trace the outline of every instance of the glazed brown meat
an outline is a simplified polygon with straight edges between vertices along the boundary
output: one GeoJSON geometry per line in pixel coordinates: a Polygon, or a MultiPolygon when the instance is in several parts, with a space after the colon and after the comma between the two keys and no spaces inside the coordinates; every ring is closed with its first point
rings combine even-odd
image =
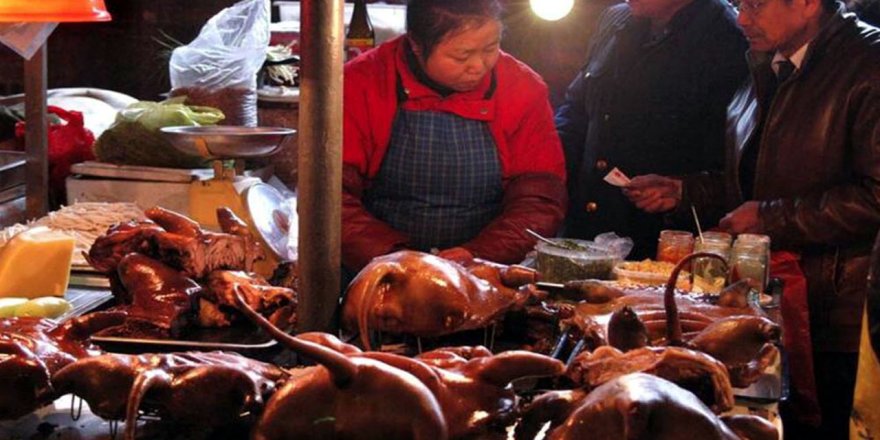
{"type": "Polygon", "coordinates": [[[128,325],[142,329],[153,327],[155,335],[177,337],[192,319],[195,304],[194,297],[202,288],[199,284],[175,270],[153,259],[140,254],[129,254],[119,263],[118,272],[122,284],[132,298],[131,304],[128,308],[128,325]]]}
{"type": "Polygon", "coordinates": [[[291,289],[271,285],[264,279],[258,275],[237,271],[213,271],[205,281],[205,289],[199,296],[199,317],[200,325],[204,327],[222,327],[230,325],[239,315],[237,302],[235,296],[235,289],[239,290],[249,306],[262,315],[267,317],[273,324],[284,329],[295,328],[297,300],[296,292],[291,289]]]}
{"type": "Polygon", "coordinates": [[[103,273],[113,273],[123,257],[132,252],[141,253],[184,272],[187,276],[198,279],[202,278],[212,271],[222,269],[251,271],[255,262],[265,258],[265,252],[249,231],[244,223],[227,208],[218,208],[218,220],[224,232],[219,233],[203,230],[196,222],[181,214],[158,207],[152,207],[145,212],[149,222],[129,222],[114,226],[96,240],[87,257],[90,264],[103,273]]]}
{"type": "Polygon", "coordinates": [[[151,221],[143,221],[139,222],[129,221],[111,226],[104,235],[99,236],[92,245],[85,257],[91,266],[98,271],[107,274],[115,273],[119,262],[127,255],[131,253],[149,253],[151,246],[151,238],[157,234],[165,232],[165,229],[151,221]]]}
{"type": "Polygon", "coordinates": [[[584,396],[583,392],[552,392],[537,398],[532,404],[524,420],[522,429],[517,431],[517,438],[524,439],[545,421],[563,421],[552,426],[547,438],[553,440],[585,439],[602,440],[630,439],[635,440],[776,440],[778,435],[774,427],[764,420],[753,416],[743,416],[735,420],[737,430],[732,429],[691,393],[664,379],[651,375],[636,373],[619,377],[608,382],[584,396]],[[751,433],[751,437],[742,436],[738,433],[751,433]]]}
{"type": "Polygon", "coordinates": [[[575,315],[563,321],[563,327],[580,329],[598,325],[607,329],[608,344],[623,351],[647,345],[660,346],[680,346],[706,353],[719,360],[726,366],[733,386],[746,387],[758,379],[766,368],[776,360],[778,352],[774,345],[779,340],[780,330],[778,325],[765,318],[745,300],[747,283],[737,283],[723,290],[718,304],[711,304],[701,299],[675,293],[675,283],[682,268],[695,258],[721,258],[712,254],[691,254],[676,265],[664,290],[653,288],[623,289],[598,281],[582,281],[570,283],[565,288],[582,300],[575,308],[575,315]]]}
{"type": "Polygon", "coordinates": [[[727,370],[722,363],[709,356],[699,352],[679,347],[649,347],[632,350],[625,353],[608,346],[597,349],[592,353],[581,353],[568,368],[567,375],[575,383],[590,390],[623,375],[639,372],[652,374],[670,381],[694,393],[708,406],[718,413],[732,409],[734,402],[733,392],[727,370]]]}
{"type": "Polygon", "coordinates": [[[172,228],[180,233],[170,232],[156,235],[152,239],[155,257],[161,261],[182,271],[193,278],[203,278],[213,271],[222,269],[252,271],[254,263],[265,258],[265,252],[239,219],[227,208],[218,208],[218,218],[222,218],[221,225],[230,229],[221,233],[206,231],[199,228],[197,224],[185,216],[160,208],[152,208],[146,212],[147,217],[163,226],[172,228]]]}
{"type": "Polygon", "coordinates": [[[295,371],[285,385],[272,397],[252,434],[254,440],[289,439],[387,439],[440,440],[448,438],[448,427],[437,399],[427,386],[411,374],[382,361],[359,355],[349,355],[323,344],[339,347],[346,346],[328,337],[301,338],[288,335],[247,306],[244,298],[239,295],[239,304],[245,314],[283,344],[303,356],[316,362],[318,366],[295,371]]]}
{"type": "Polygon", "coordinates": [[[265,400],[275,391],[276,383],[288,378],[288,373],[276,366],[249,359],[233,353],[213,352],[191,352],[185,353],[129,355],[109,354],[79,360],[66,366],[53,376],[52,381],[59,394],[72,393],[84,399],[95,414],[109,420],[125,420],[125,440],[134,440],[137,426],[136,420],[140,410],[155,411],[164,420],[187,426],[195,426],[202,432],[237,421],[245,413],[257,414],[262,410],[265,400]]]}
{"type": "Polygon", "coordinates": [[[514,381],[528,377],[559,376],[565,370],[562,363],[546,356],[525,351],[509,351],[494,355],[483,347],[457,347],[440,349],[424,353],[413,359],[387,353],[367,352],[364,356],[379,360],[413,374],[430,389],[439,402],[448,427],[450,439],[486,438],[493,434],[502,435],[506,427],[512,425],[519,413],[519,399],[510,385],[514,381]]]}
{"type": "Polygon", "coordinates": [[[508,311],[522,307],[536,292],[523,282],[534,279],[535,275],[526,275],[527,269],[474,261],[466,267],[432,255],[414,251],[401,251],[376,258],[362,270],[349,286],[343,307],[342,322],[345,329],[359,332],[364,346],[370,348],[369,331],[374,330],[398,334],[432,337],[485,327],[497,321],[508,311]]]}
{"type": "Polygon", "coordinates": [[[294,338],[282,332],[251,310],[246,309],[245,313],[287,346],[304,355],[317,361],[321,366],[298,373],[273,397],[255,432],[256,439],[311,438],[371,439],[376,438],[480,438],[492,432],[503,432],[503,428],[511,424],[517,415],[518,399],[510,386],[511,381],[526,377],[559,375],[564,366],[557,360],[530,352],[514,351],[493,355],[484,347],[462,347],[441,349],[425,353],[415,359],[389,353],[363,352],[329,335],[313,333],[294,338]],[[399,412],[394,408],[407,408],[399,412]],[[358,407],[350,406],[357,401],[358,407]]]}
{"type": "Polygon", "coordinates": [[[3,384],[3,390],[0,394],[0,420],[19,418],[50,402],[60,395],[56,393],[50,381],[53,374],[67,365],[79,359],[99,354],[100,350],[87,342],[88,336],[102,328],[119,324],[124,318],[124,314],[102,312],[83,317],[72,319],[59,326],[50,320],[35,318],[10,318],[0,320],[0,380],[3,384]]]}

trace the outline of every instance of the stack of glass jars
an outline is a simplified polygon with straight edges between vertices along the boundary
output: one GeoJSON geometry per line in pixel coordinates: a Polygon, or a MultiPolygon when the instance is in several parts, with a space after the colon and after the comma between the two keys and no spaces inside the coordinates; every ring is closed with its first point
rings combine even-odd
{"type": "Polygon", "coordinates": [[[695,276],[695,288],[706,293],[719,293],[723,288],[727,279],[727,271],[725,270],[724,263],[729,261],[731,249],[731,243],[732,239],[731,235],[723,232],[706,232],[696,239],[694,247],[694,252],[703,252],[715,254],[723,258],[724,262],[710,258],[699,258],[695,260],[693,267],[693,273],[695,276]]]}
{"type": "Polygon", "coordinates": [[[743,279],[748,279],[753,289],[757,292],[765,292],[769,276],[770,248],[770,239],[767,235],[751,234],[740,234],[734,243],[731,251],[730,264],[730,282],[733,283],[743,279]]]}

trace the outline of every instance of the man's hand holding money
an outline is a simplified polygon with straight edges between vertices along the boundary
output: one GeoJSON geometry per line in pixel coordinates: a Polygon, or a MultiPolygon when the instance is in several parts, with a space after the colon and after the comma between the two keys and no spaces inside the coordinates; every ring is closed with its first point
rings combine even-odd
{"type": "Polygon", "coordinates": [[[640,209],[649,213],[662,213],[675,209],[681,201],[682,195],[682,184],[681,180],[653,174],[633,177],[627,185],[623,187],[623,193],[640,209]]]}

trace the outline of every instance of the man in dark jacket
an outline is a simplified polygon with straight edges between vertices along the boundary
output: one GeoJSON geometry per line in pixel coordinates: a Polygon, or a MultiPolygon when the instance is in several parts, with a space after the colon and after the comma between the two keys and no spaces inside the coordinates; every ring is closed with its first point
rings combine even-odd
{"type": "Polygon", "coordinates": [[[592,42],[588,62],[569,87],[564,104],[557,111],[556,122],[566,157],[570,205],[564,236],[591,239],[599,233],[611,231],[633,238],[636,246],[631,256],[637,258],[654,257],[659,230],[673,226],[665,223],[663,216],[641,212],[623,196],[620,189],[602,180],[615,166],[628,175],[655,173],[679,175],[708,169],[720,169],[723,163],[723,136],[724,110],[734,92],[746,77],[747,68],[744,56],[747,44],[736,24],[734,12],[725,0],[632,0],[627,3],[613,6],[604,13],[592,42]]]}
{"type": "Polygon", "coordinates": [[[715,209],[728,211],[719,226],[733,233],[756,232],[770,235],[774,248],[798,252],[807,281],[816,381],[823,420],[821,430],[808,432],[820,436],[799,438],[844,438],[851,406],[861,320],[872,240],[880,225],[880,31],[857,20],[833,0],[743,0],[738,20],[751,44],[749,59],[752,78],[735,96],[728,110],[726,171],[724,176],[708,173],[679,180],[656,176],[635,177],[627,190],[636,205],[655,212],[695,205],[706,212],[715,209]]]}

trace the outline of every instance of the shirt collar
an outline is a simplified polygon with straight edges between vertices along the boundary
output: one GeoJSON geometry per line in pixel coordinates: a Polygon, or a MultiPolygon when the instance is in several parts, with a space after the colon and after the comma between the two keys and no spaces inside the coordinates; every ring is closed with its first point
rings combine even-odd
{"type": "Polygon", "coordinates": [[[787,61],[791,62],[794,66],[796,70],[801,68],[803,62],[809,46],[811,42],[808,42],[803,45],[790,57],[786,57],[777,51],[774,55],[772,61],[772,67],[776,72],[777,68],[777,64],[780,62],[787,61]]]}

